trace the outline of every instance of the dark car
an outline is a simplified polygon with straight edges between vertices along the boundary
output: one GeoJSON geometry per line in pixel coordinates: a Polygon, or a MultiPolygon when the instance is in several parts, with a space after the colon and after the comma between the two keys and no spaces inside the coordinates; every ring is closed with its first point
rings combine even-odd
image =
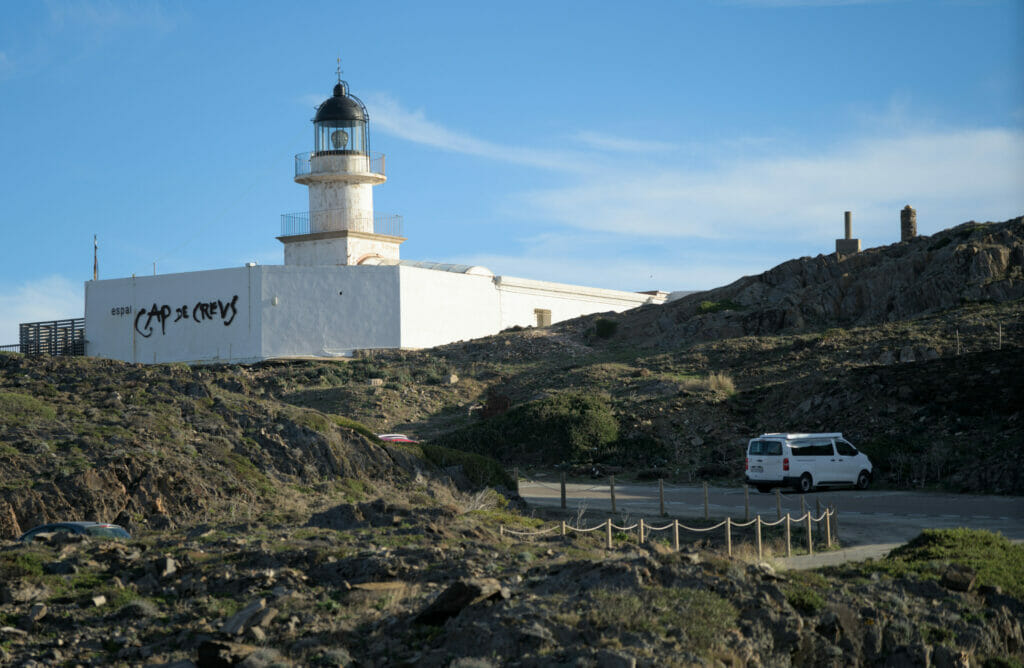
{"type": "Polygon", "coordinates": [[[130,534],[123,527],[113,524],[88,521],[74,521],[72,522],[61,522],[42,525],[34,528],[20,536],[19,540],[23,542],[30,542],[39,535],[45,533],[64,533],[84,535],[97,538],[124,539],[130,539],[130,534]]]}

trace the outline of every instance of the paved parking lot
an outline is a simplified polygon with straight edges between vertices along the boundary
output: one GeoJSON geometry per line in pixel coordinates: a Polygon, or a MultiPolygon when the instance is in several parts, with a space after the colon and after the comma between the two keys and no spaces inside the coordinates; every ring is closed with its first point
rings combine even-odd
{"type": "MultiPolygon", "coordinates": [[[[782,513],[801,514],[801,497],[810,510],[816,511],[818,501],[824,506],[832,503],[837,509],[840,541],[846,547],[903,543],[918,535],[922,529],[964,527],[999,532],[1011,539],[1024,540],[1024,497],[972,495],[894,490],[829,490],[802,495],[784,490],[777,501],[775,493],[765,494],[749,489],[750,517],[760,514],[764,520],[773,521],[777,518],[777,504],[781,503],[782,513]]],[[[655,523],[659,521],[658,483],[616,483],[616,516],[642,517],[655,523]]],[[[605,520],[611,512],[608,480],[599,480],[592,483],[567,483],[567,509],[576,512],[583,510],[587,519],[594,524],[605,520]]],[[[704,491],[702,486],[665,485],[666,515],[699,524],[704,517],[704,491]]],[[[742,487],[710,487],[708,491],[710,525],[728,516],[742,522],[745,516],[745,495],[742,487]]],[[[548,475],[520,481],[520,494],[530,504],[557,508],[561,504],[558,476],[548,475]]]]}

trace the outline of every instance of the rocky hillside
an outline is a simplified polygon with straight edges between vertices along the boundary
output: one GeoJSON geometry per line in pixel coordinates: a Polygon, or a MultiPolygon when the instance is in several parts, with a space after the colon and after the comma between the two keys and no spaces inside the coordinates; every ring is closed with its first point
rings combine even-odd
{"type": "Polygon", "coordinates": [[[726,557],[717,545],[689,546],[677,554],[663,542],[634,543],[622,537],[609,551],[594,536],[522,542],[499,538],[494,527],[500,522],[527,529],[538,523],[502,511],[487,499],[474,508],[350,499],[283,523],[271,516],[255,516],[252,521],[199,523],[176,531],[150,531],[127,543],[58,538],[28,547],[0,541],[0,664],[16,666],[62,665],[105,666],[340,666],[397,665],[474,667],[567,665],[590,666],[1010,666],[1024,657],[1023,549],[989,533],[956,531],[927,535],[883,561],[816,572],[778,572],[767,564],[726,557]]]}
{"type": "Polygon", "coordinates": [[[246,369],[212,370],[181,365],[145,366],[81,358],[29,358],[19,355],[0,355],[0,537],[14,537],[35,525],[54,520],[103,518],[130,527],[167,527],[211,517],[238,516],[268,507],[303,506],[301,497],[310,490],[403,484],[417,480],[429,486],[432,494],[452,495],[451,481],[419,453],[380,442],[365,426],[344,418],[270,399],[262,386],[246,390],[246,369]]]}
{"type": "Polygon", "coordinates": [[[761,431],[842,431],[873,456],[880,484],[1022,494],[1024,442],[1024,306],[1022,298],[1022,224],[1020,220],[959,228],[848,258],[806,258],[669,305],[582,318],[547,328],[519,330],[424,351],[368,351],[353,360],[196,367],[135,365],[81,358],[32,358],[0,352],[0,665],[335,666],[370,665],[484,666],[501,665],[870,665],[1001,666],[1024,660],[1024,550],[994,535],[960,530],[928,535],[881,561],[812,573],[785,573],[724,555],[714,538],[675,553],[662,541],[638,545],[623,533],[609,551],[592,535],[519,541],[498,535],[498,525],[537,530],[544,520],[522,514],[501,493],[476,489],[504,480],[500,465],[466,451],[498,456],[506,466],[566,466],[680,480],[740,481],[745,440],[761,431]],[[133,541],[108,543],[57,537],[27,547],[10,539],[36,524],[55,519],[117,520],[133,531],[133,541]],[[388,445],[374,438],[383,431],[405,431],[425,441],[417,446],[388,445]]]}
{"type": "Polygon", "coordinates": [[[655,331],[657,344],[775,334],[838,327],[854,327],[917,319],[923,316],[957,308],[966,303],[1013,302],[1024,298],[1024,217],[1000,223],[981,224],[969,222],[931,236],[919,236],[909,241],[871,249],[849,256],[828,255],[790,260],[758,276],[744,277],[727,286],[689,296],[658,309],[649,309],[625,320],[626,333],[637,340],[649,340],[655,331]]]}

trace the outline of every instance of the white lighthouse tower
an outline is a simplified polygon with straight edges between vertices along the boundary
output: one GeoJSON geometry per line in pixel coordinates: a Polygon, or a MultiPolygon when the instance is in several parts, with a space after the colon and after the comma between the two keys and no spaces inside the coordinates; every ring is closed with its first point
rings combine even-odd
{"type": "Polygon", "coordinates": [[[283,215],[280,240],[285,246],[285,264],[302,266],[377,264],[399,259],[399,246],[403,242],[401,217],[374,215],[372,187],[386,181],[384,155],[370,153],[369,117],[365,105],[349,92],[347,83],[340,79],[340,68],[332,96],[319,105],[314,120],[314,151],[295,155],[295,182],[308,186],[309,212],[283,215]]]}

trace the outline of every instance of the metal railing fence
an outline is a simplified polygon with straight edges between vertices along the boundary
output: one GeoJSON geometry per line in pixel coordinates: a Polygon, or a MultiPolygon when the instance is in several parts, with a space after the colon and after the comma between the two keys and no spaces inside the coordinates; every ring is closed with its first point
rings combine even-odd
{"type": "Polygon", "coordinates": [[[322,211],[281,214],[281,237],[306,235],[311,233],[311,221],[315,220],[320,230],[338,230],[365,227],[371,228],[375,234],[403,237],[404,220],[402,216],[389,214],[374,214],[372,223],[365,217],[351,217],[346,209],[331,209],[322,211]]]}
{"type": "MultiPolygon", "coordinates": [[[[380,153],[374,153],[369,155],[357,154],[346,154],[352,173],[368,173],[386,176],[385,166],[386,168],[385,155],[380,153]]],[[[335,155],[329,152],[319,154],[312,152],[303,152],[295,155],[295,177],[305,176],[314,173],[312,159],[318,155],[335,155]]]]}
{"type": "Polygon", "coordinates": [[[47,354],[53,356],[81,356],[85,354],[85,318],[79,318],[31,323],[19,323],[19,352],[30,355],[47,354]]]}

